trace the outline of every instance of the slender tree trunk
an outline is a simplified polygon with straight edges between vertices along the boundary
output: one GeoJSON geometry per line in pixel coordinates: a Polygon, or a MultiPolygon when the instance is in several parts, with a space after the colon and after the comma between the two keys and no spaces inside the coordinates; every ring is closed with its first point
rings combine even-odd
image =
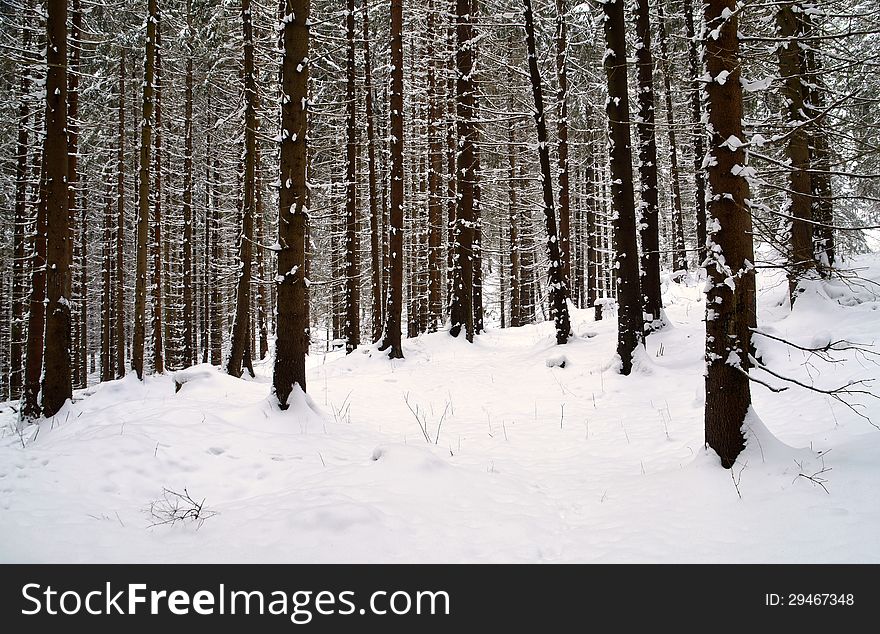
{"type": "Polygon", "coordinates": [[[457,38],[456,61],[457,74],[456,87],[456,123],[458,146],[456,166],[457,180],[456,210],[454,238],[453,285],[451,303],[451,335],[457,337],[463,328],[467,341],[473,341],[474,334],[473,285],[474,185],[475,181],[474,146],[475,127],[474,122],[473,41],[473,0],[456,0],[456,28],[457,38]]]}
{"type": "Polygon", "coordinates": [[[282,410],[288,409],[290,394],[297,385],[302,392],[306,391],[305,350],[307,346],[308,316],[306,309],[305,252],[307,210],[306,203],[308,194],[306,181],[309,25],[310,0],[284,0],[280,32],[282,56],[280,77],[281,87],[281,131],[279,213],[279,243],[282,249],[278,252],[276,353],[273,377],[273,389],[282,410]]]}
{"type": "Polygon", "coordinates": [[[558,82],[557,105],[558,166],[559,174],[559,242],[561,259],[562,279],[569,292],[572,287],[572,257],[571,253],[570,206],[568,131],[568,100],[567,47],[566,0],[555,0],[557,14],[556,19],[556,66],[558,82]]]}
{"type": "Polygon", "coordinates": [[[402,41],[403,19],[403,0],[391,0],[391,93],[390,97],[391,169],[389,232],[389,282],[387,294],[386,321],[380,351],[388,350],[389,358],[403,358],[401,339],[401,324],[403,297],[403,207],[404,200],[403,165],[403,45],[402,41]]]}
{"type": "MultiPolygon", "coordinates": [[[[46,139],[43,143],[44,150],[41,154],[41,167],[39,171],[38,201],[33,244],[31,288],[26,345],[26,360],[23,395],[21,408],[22,416],[25,420],[33,420],[41,414],[39,399],[40,383],[42,373],[46,316],[47,207],[48,203],[46,139]]],[[[34,126],[39,130],[41,125],[34,126]]]]}
{"type": "Polygon", "coordinates": [[[259,359],[264,360],[269,350],[268,337],[267,308],[266,295],[264,252],[265,236],[264,224],[263,183],[259,144],[256,148],[256,190],[255,194],[256,210],[256,228],[257,242],[260,247],[257,251],[257,296],[256,300],[257,314],[257,325],[259,333],[259,359]]]}
{"type": "Polygon", "coordinates": [[[346,215],[345,238],[345,324],[344,333],[346,353],[352,353],[360,343],[360,288],[357,180],[357,172],[356,167],[358,150],[355,51],[355,0],[347,0],[346,22],[347,42],[347,71],[346,94],[347,117],[346,170],[346,215]]]}
{"type": "Polygon", "coordinates": [[[154,110],[154,73],[156,50],[156,35],[159,18],[157,0],[148,0],[148,8],[144,70],[143,94],[139,156],[138,203],[136,255],[135,306],[135,319],[132,346],[132,367],[139,379],[143,381],[144,371],[144,357],[146,326],[147,258],[150,206],[150,159],[154,110]]]}
{"type": "Polygon", "coordinates": [[[212,191],[211,221],[212,225],[211,234],[211,265],[210,269],[211,283],[211,298],[210,302],[211,324],[211,365],[220,366],[222,362],[223,334],[223,319],[221,311],[222,296],[219,279],[219,267],[221,256],[220,229],[220,213],[217,189],[219,181],[219,160],[215,158],[213,162],[212,178],[210,179],[212,191]]]}
{"type": "Polygon", "coordinates": [[[683,271],[687,269],[687,260],[684,237],[679,163],[678,162],[678,150],[674,109],[671,86],[671,74],[666,41],[666,20],[663,7],[664,3],[662,0],[658,4],[658,30],[661,60],[663,72],[670,168],[672,215],[673,254],[673,271],[683,271]]]}
{"type": "Polygon", "coordinates": [[[46,83],[46,132],[44,145],[46,176],[46,221],[47,235],[46,258],[46,324],[44,362],[42,385],[42,411],[45,417],[54,416],[72,395],[71,370],[71,252],[68,179],[67,108],[67,0],[47,0],[47,61],[48,69],[46,83]]]}
{"type": "Polygon", "coordinates": [[[125,289],[124,266],[125,254],[124,250],[125,230],[125,79],[125,48],[120,49],[119,79],[117,96],[118,122],[117,168],[116,216],[115,248],[115,296],[114,317],[115,345],[116,351],[115,370],[117,379],[123,377],[126,371],[125,358],[126,344],[125,321],[125,289]]]}
{"type": "Polygon", "coordinates": [[[735,0],[708,0],[705,6],[705,27],[718,37],[706,37],[705,52],[707,79],[705,83],[708,111],[708,144],[710,156],[708,163],[709,207],[713,228],[709,238],[707,269],[709,276],[706,304],[706,379],[705,442],[718,454],[724,467],[731,468],[744,446],[742,427],[751,404],[749,379],[747,373],[751,334],[750,325],[754,296],[749,294],[747,280],[755,275],[749,260],[752,252],[751,221],[746,201],[749,195],[747,179],[734,167],[747,165],[742,143],[731,143],[732,139],[743,139],[741,68],[739,53],[738,20],[735,0]]]}
{"type": "Polygon", "coordinates": [[[810,167],[809,132],[806,119],[806,106],[809,100],[808,89],[803,81],[806,65],[800,39],[805,36],[802,14],[805,8],[800,2],[786,2],[778,7],[776,14],[777,32],[781,41],[776,49],[779,68],[782,79],[782,94],[785,100],[788,127],[786,153],[789,165],[788,186],[783,211],[792,217],[790,224],[790,251],[788,255],[788,273],[790,302],[792,307],[798,295],[798,283],[814,269],[816,264],[813,253],[812,198],[813,187],[811,182],[810,167]]]}
{"type": "MultiPolygon", "coordinates": [[[[694,198],[697,245],[699,265],[702,266],[707,256],[706,247],[706,194],[705,169],[703,165],[705,154],[704,138],[702,132],[698,132],[693,139],[694,198]]],[[[691,123],[695,129],[702,129],[702,115],[701,98],[703,82],[700,57],[698,51],[698,42],[695,30],[692,0],[683,0],[686,35],[688,39],[688,61],[691,84],[690,98],[691,108],[691,123]]]]}
{"type": "Polygon", "coordinates": [[[616,282],[618,299],[618,342],[617,351],[621,364],[621,374],[629,375],[632,369],[634,352],[643,342],[644,327],[639,284],[639,269],[633,184],[631,139],[629,123],[630,119],[627,79],[624,12],[623,0],[610,0],[603,4],[606,49],[604,64],[608,86],[608,98],[606,103],[609,131],[611,181],[616,282]]]}
{"type": "Polygon", "coordinates": [[[567,302],[567,286],[563,275],[562,256],[557,231],[553,189],[546,124],[544,114],[541,80],[538,67],[531,0],[524,0],[525,29],[531,85],[534,102],[534,118],[536,123],[538,148],[543,196],[543,202],[549,262],[548,278],[550,297],[550,317],[554,320],[557,344],[566,344],[571,334],[571,328],[567,302]]]}
{"type": "Polygon", "coordinates": [[[208,130],[206,136],[206,148],[205,191],[204,195],[205,201],[203,270],[204,281],[203,286],[203,298],[202,363],[208,363],[211,345],[211,295],[213,284],[211,271],[212,263],[211,251],[212,237],[212,184],[210,160],[211,156],[212,136],[208,130]]]}
{"type": "Polygon", "coordinates": [[[187,0],[186,9],[186,70],[184,138],[183,210],[182,279],[183,320],[184,334],[182,363],[186,367],[194,364],[197,358],[195,329],[196,325],[196,314],[194,309],[193,286],[193,159],[193,62],[191,20],[191,0],[187,0]]]}
{"type": "Polygon", "coordinates": [[[428,124],[429,161],[428,166],[428,277],[428,332],[436,332],[442,320],[442,283],[444,264],[443,230],[444,226],[441,186],[443,166],[443,122],[441,116],[441,97],[442,93],[439,89],[434,44],[438,14],[434,5],[434,0],[429,0],[426,38],[427,42],[428,124]]]}
{"type": "Polygon", "coordinates": [[[252,365],[249,338],[249,325],[251,314],[251,288],[253,257],[253,223],[255,200],[254,184],[255,179],[256,130],[257,126],[256,109],[257,102],[254,57],[254,43],[250,0],[242,0],[241,9],[244,44],[244,87],[245,99],[243,187],[241,232],[239,237],[236,309],[233,324],[230,354],[227,364],[227,371],[230,375],[238,377],[242,375],[242,366],[246,367],[250,375],[255,376],[252,365]]]}
{"type": "Polygon", "coordinates": [[[113,331],[112,312],[113,308],[111,268],[112,270],[111,248],[114,225],[113,210],[113,195],[110,171],[105,171],[104,177],[106,190],[105,197],[105,210],[102,234],[102,272],[101,317],[101,365],[100,378],[101,382],[113,380],[113,364],[112,347],[113,331]]]}
{"type": "MultiPolygon", "coordinates": [[[[828,138],[827,123],[824,113],[826,109],[825,94],[827,90],[823,78],[823,67],[816,54],[816,45],[810,45],[805,52],[806,71],[809,78],[808,87],[808,102],[805,108],[808,118],[814,121],[810,134],[810,151],[812,158],[812,167],[811,178],[813,201],[813,219],[822,224],[814,228],[815,249],[818,260],[822,267],[831,267],[835,260],[835,238],[832,226],[834,221],[833,198],[830,170],[831,166],[831,156],[828,138]]],[[[801,14],[808,36],[816,34],[810,14],[806,12],[801,14]]]]}
{"type": "Polygon", "coordinates": [[[522,325],[521,282],[520,248],[519,225],[518,193],[516,184],[518,152],[515,135],[515,127],[511,124],[508,128],[508,207],[510,254],[510,289],[511,293],[510,310],[510,327],[518,327],[522,325]]]}
{"type": "MultiPolygon", "coordinates": [[[[81,30],[82,15],[79,0],[72,0],[70,8],[70,34],[68,38],[68,46],[69,54],[67,76],[67,124],[66,128],[67,148],[67,181],[69,226],[67,251],[70,261],[71,286],[73,287],[73,279],[80,260],[76,242],[76,233],[72,230],[77,224],[79,208],[79,170],[78,163],[79,141],[79,70],[81,30]]],[[[80,344],[85,326],[77,313],[71,309],[72,340],[71,357],[72,384],[78,388],[83,386],[84,379],[82,351],[80,344]]],[[[77,286],[77,293],[66,297],[69,301],[80,304],[85,300],[77,286]]]]}
{"type": "Polygon", "coordinates": [[[655,101],[653,83],[653,72],[654,68],[651,38],[651,24],[648,0],[635,0],[636,52],[638,88],[638,108],[637,131],[639,139],[639,170],[641,185],[641,201],[637,220],[639,228],[641,247],[641,276],[640,283],[644,318],[647,322],[646,332],[660,328],[662,307],[660,274],[658,184],[655,109],[655,101]]]}
{"type": "Polygon", "coordinates": [[[585,266],[586,270],[586,308],[595,307],[598,296],[599,261],[597,215],[599,204],[597,194],[595,160],[595,140],[593,136],[592,127],[593,120],[588,117],[587,124],[589,132],[589,140],[587,146],[587,159],[585,176],[587,197],[585,266]]]}
{"type": "MultiPolygon", "coordinates": [[[[19,398],[23,383],[23,372],[22,363],[24,336],[24,317],[26,301],[26,280],[25,265],[26,261],[25,230],[28,222],[27,213],[28,147],[29,138],[30,110],[29,102],[31,86],[30,71],[26,70],[21,74],[18,116],[18,132],[16,150],[15,201],[13,241],[12,304],[10,363],[10,399],[19,398]]],[[[22,30],[22,51],[28,51],[30,44],[30,30],[25,26],[22,30]]]]}
{"type": "Polygon", "coordinates": [[[152,335],[154,372],[161,375],[165,370],[165,362],[163,314],[163,284],[162,199],[162,135],[161,45],[161,27],[157,13],[156,32],[154,95],[154,110],[155,144],[153,158],[153,171],[154,185],[151,194],[153,198],[153,234],[152,251],[153,255],[152,288],[152,335]]]}
{"type": "Polygon", "coordinates": [[[377,179],[376,143],[374,125],[374,113],[370,43],[369,8],[365,1],[363,8],[364,76],[365,107],[368,157],[368,170],[371,262],[371,342],[376,343],[382,338],[382,256],[380,235],[379,198],[377,179]]]}

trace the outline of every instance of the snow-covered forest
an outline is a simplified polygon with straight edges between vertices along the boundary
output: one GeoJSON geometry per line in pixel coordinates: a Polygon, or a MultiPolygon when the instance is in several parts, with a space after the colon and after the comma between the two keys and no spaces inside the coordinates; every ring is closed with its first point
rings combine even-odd
{"type": "Polygon", "coordinates": [[[865,0],[135,0],[0,0],[0,562],[880,562],[880,252],[880,12],[865,0]]]}

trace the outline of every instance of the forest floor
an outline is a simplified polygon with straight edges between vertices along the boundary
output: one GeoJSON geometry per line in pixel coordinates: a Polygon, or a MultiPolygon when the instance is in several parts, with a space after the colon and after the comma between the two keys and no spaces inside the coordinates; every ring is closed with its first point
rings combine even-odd
{"type": "MultiPolygon", "coordinates": [[[[208,366],[197,366],[177,394],[171,375],[113,381],[76,393],[76,401],[54,418],[15,433],[13,403],[0,405],[0,562],[880,562],[880,430],[831,397],[795,387],[776,394],[753,382],[754,412],[748,423],[748,447],[732,470],[721,469],[716,456],[703,448],[703,306],[701,286],[663,282],[669,328],[651,335],[632,377],[614,373],[615,320],[592,321],[592,311],[574,311],[575,340],[563,348],[553,345],[552,323],[487,332],[472,345],[437,332],[404,342],[405,360],[392,362],[368,345],[346,358],[339,352],[309,356],[309,397],[282,413],[269,401],[271,362],[260,363],[256,380],[235,380],[208,366]],[[163,489],[188,494],[203,505],[199,520],[150,526],[163,518],[163,489]]],[[[760,329],[808,348],[841,339],[873,346],[880,332],[880,257],[869,254],[848,263],[863,278],[812,283],[790,313],[784,279],[777,273],[761,276],[759,298],[760,329]]],[[[880,376],[880,359],[852,351],[836,353],[833,365],[775,340],[756,338],[763,359],[778,373],[825,388],[880,376]]],[[[880,424],[880,401],[866,394],[850,398],[861,414],[880,424]]],[[[778,387],[786,384],[758,370],[754,377],[778,387]]]]}

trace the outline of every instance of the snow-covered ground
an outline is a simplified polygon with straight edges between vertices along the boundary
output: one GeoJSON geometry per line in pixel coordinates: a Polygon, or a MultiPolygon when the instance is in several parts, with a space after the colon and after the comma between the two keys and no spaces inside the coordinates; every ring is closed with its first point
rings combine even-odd
{"type": "MultiPolygon", "coordinates": [[[[880,430],[830,397],[794,387],[779,394],[753,383],[754,415],[749,422],[748,447],[733,470],[724,470],[703,447],[703,305],[700,287],[665,283],[669,328],[651,336],[633,377],[614,373],[615,320],[592,321],[591,311],[574,312],[575,341],[564,347],[553,346],[552,324],[486,332],[473,346],[440,332],[404,342],[405,360],[392,362],[368,346],[346,358],[337,352],[309,358],[309,400],[281,413],[269,401],[271,364],[259,366],[257,380],[237,380],[201,365],[177,394],[171,376],[150,377],[142,384],[130,377],[88,389],[55,418],[16,435],[11,404],[0,404],[0,561],[35,562],[880,562],[880,430]],[[163,488],[188,493],[216,514],[200,522],[150,527],[149,504],[162,497],[163,488]]],[[[880,258],[873,254],[850,262],[867,281],[814,283],[789,314],[784,280],[776,274],[762,278],[758,304],[762,330],[809,347],[840,339],[872,345],[880,330],[880,258]]],[[[827,389],[854,379],[880,378],[880,359],[846,351],[835,365],[763,337],[757,339],[764,360],[780,373],[827,389]]],[[[852,399],[874,423],[880,422],[880,401],[863,394],[852,399]]],[[[754,376],[776,386],[784,383],[759,371],[754,376]]]]}

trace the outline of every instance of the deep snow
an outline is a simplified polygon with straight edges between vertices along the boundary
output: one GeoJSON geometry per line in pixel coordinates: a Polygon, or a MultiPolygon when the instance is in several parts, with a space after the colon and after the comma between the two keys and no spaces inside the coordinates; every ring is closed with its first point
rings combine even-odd
{"type": "MultiPolygon", "coordinates": [[[[777,395],[753,383],[754,411],[748,423],[748,447],[730,472],[702,444],[703,307],[701,286],[664,282],[668,329],[651,335],[633,377],[614,373],[615,320],[592,321],[592,311],[574,311],[575,341],[561,349],[553,344],[553,323],[486,332],[472,346],[440,332],[404,342],[405,360],[391,362],[368,345],[346,358],[339,352],[309,357],[309,395],[285,413],[269,401],[271,363],[259,364],[257,380],[239,380],[200,365],[176,394],[171,375],[115,381],[84,390],[60,415],[15,434],[13,405],[0,403],[0,562],[880,562],[880,430],[829,397],[794,387],[777,395]],[[148,509],[165,488],[188,492],[218,514],[199,523],[152,527],[148,509]],[[419,412],[424,433],[409,408],[419,412]]],[[[867,281],[814,282],[789,313],[785,280],[778,274],[762,276],[759,300],[760,329],[809,347],[840,338],[872,345],[880,327],[880,257],[871,254],[850,262],[867,281]]],[[[776,341],[758,338],[762,356],[777,372],[825,387],[880,376],[879,360],[849,352],[835,355],[845,361],[830,365],[776,341]]],[[[863,395],[853,399],[875,423],[880,422],[880,401],[863,395]]],[[[776,386],[783,383],[759,371],[755,376],[776,386]]]]}

